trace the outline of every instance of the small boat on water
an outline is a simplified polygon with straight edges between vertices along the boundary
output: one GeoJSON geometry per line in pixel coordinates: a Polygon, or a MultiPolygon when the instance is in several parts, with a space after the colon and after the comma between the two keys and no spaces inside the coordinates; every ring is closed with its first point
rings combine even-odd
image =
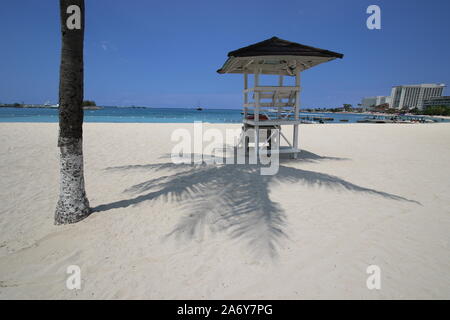
{"type": "Polygon", "coordinates": [[[204,109],[201,107],[201,103],[199,100],[197,103],[197,106],[194,108],[198,111],[202,111],[204,109]]]}
{"type": "Polygon", "coordinates": [[[335,118],[327,117],[317,116],[312,118],[314,119],[312,120],[317,121],[333,121],[334,119],[335,118]]]}
{"type": "Polygon", "coordinates": [[[432,123],[437,122],[433,119],[432,119],[425,117],[405,115],[379,115],[375,116],[369,116],[359,120],[356,121],[359,123],[392,123],[401,124],[422,123],[432,123]]]}
{"type": "Polygon", "coordinates": [[[102,107],[98,106],[83,106],[83,109],[86,110],[98,110],[103,109],[102,107]]]}
{"type": "Polygon", "coordinates": [[[364,120],[359,120],[356,122],[361,123],[393,123],[393,121],[382,119],[362,119],[364,120]]]}
{"type": "Polygon", "coordinates": [[[338,121],[343,122],[347,122],[350,120],[346,119],[341,119],[338,121]]]}
{"type": "Polygon", "coordinates": [[[301,123],[304,124],[317,124],[318,122],[310,120],[301,120],[301,123]]]}
{"type": "Polygon", "coordinates": [[[409,124],[413,123],[412,121],[403,119],[399,119],[394,121],[395,123],[404,124],[409,124]]]}
{"type": "Polygon", "coordinates": [[[379,116],[375,116],[371,117],[366,117],[362,119],[358,120],[357,119],[357,123],[394,123],[394,121],[385,117],[379,116]]]}

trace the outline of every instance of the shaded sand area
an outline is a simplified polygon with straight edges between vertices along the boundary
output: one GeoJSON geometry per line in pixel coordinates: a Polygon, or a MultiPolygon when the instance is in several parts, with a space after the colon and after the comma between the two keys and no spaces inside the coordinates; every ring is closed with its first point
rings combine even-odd
{"type": "MultiPolygon", "coordinates": [[[[171,132],[180,126],[192,130],[192,124],[111,124],[89,123],[84,125],[85,174],[88,198],[95,212],[77,225],[53,226],[53,215],[59,189],[57,124],[23,123],[1,123],[0,128],[0,202],[0,298],[77,298],[250,299],[356,298],[368,299],[391,298],[450,298],[450,124],[380,125],[363,124],[305,125],[300,128],[300,142],[304,151],[298,159],[281,159],[278,175],[261,176],[257,167],[241,165],[173,165],[169,155],[174,144],[170,140],[171,132]],[[82,288],[70,291],[66,287],[66,270],[69,265],[78,265],[81,269],[82,288]],[[366,267],[377,264],[381,270],[381,290],[368,290],[366,267]]],[[[204,128],[239,128],[239,125],[207,124],[204,128]]]]}

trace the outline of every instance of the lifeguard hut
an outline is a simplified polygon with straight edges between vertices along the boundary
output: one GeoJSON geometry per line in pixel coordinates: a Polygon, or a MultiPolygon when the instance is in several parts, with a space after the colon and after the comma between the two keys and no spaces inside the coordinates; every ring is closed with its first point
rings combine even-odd
{"type": "Polygon", "coordinates": [[[278,151],[282,153],[291,153],[295,157],[300,150],[298,142],[298,127],[301,122],[299,117],[300,101],[300,72],[325,62],[339,58],[343,58],[343,54],[308,46],[274,37],[230,52],[228,58],[220,70],[216,71],[221,74],[230,73],[244,74],[243,107],[243,131],[237,147],[244,147],[248,153],[250,143],[253,143],[255,156],[258,157],[260,146],[267,146],[274,138],[280,140],[280,135],[286,142],[288,147],[280,147],[278,151]],[[278,86],[261,85],[260,75],[273,75],[278,76],[278,86]],[[281,131],[281,125],[293,125],[293,136],[291,142],[281,131]],[[284,76],[295,77],[295,85],[284,85],[284,76]],[[254,75],[253,87],[249,87],[249,76],[254,75]],[[251,128],[252,135],[246,134],[251,128]]]}

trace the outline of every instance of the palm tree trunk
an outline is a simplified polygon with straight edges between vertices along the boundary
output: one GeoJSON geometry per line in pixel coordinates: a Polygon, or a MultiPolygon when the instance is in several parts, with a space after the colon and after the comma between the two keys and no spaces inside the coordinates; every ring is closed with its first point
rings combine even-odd
{"type": "Polygon", "coordinates": [[[60,150],[60,193],[55,214],[55,224],[65,224],[78,222],[88,216],[90,212],[89,202],[86,196],[84,181],[82,140],[83,111],[82,107],[83,95],[83,53],[84,31],[84,0],[60,0],[60,9],[62,42],[59,95],[59,131],[58,146],[60,150]],[[81,21],[80,28],[69,28],[67,21],[71,14],[67,12],[67,8],[74,5],[81,9],[79,17],[81,21]]]}

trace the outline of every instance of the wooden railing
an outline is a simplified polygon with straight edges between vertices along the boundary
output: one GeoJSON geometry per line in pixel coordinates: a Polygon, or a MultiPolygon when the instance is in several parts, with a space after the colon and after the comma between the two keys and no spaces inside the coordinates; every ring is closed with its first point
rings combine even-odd
{"type": "Polygon", "coordinates": [[[244,119],[248,119],[249,114],[253,114],[254,119],[258,119],[261,114],[265,115],[272,122],[277,120],[288,121],[296,121],[298,117],[297,105],[296,101],[300,88],[295,86],[258,86],[253,88],[244,89],[244,119]]]}

